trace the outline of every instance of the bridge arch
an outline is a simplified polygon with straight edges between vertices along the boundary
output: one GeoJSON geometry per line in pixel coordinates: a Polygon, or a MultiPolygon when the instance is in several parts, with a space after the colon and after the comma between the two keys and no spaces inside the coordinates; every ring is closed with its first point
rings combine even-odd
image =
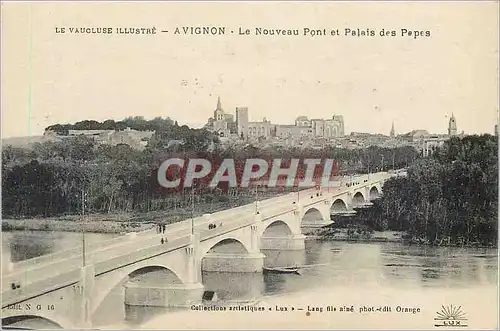
{"type": "Polygon", "coordinates": [[[261,238],[262,237],[280,237],[289,236],[293,234],[293,230],[292,229],[285,221],[281,220],[274,220],[262,230],[261,238]]]}
{"type": "Polygon", "coordinates": [[[67,321],[63,318],[55,317],[51,316],[47,316],[42,312],[35,314],[28,314],[22,313],[9,316],[5,317],[2,317],[2,328],[9,326],[20,328],[47,329],[71,329],[73,328],[72,324],[67,321]],[[28,325],[31,324],[37,324],[41,323],[46,325],[44,326],[28,325]]]}
{"type": "Polygon", "coordinates": [[[347,211],[348,209],[347,203],[342,199],[340,198],[336,198],[329,209],[333,212],[340,212],[347,211]]]}
{"type": "Polygon", "coordinates": [[[379,190],[376,186],[372,186],[369,192],[369,199],[372,200],[378,199],[380,195],[379,190]]]}
{"type": "Polygon", "coordinates": [[[183,284],[185,283],[176,271],[171,267],[167,265],[151,261],[151,262],[133,267],[125,268],[116,270],[114,274],[108,276],[106,275],[102,275],[105,279],[102,280],[101,286],[96,286],[94,290],[94,298],[90,315],[92,319],[103,303],[115,289],[120,285],[124,291],[124,285],[129,281],[141,281],[153,272],[159,277],[162,285],[169,284],[183,284]]]}
{"type": "Polygon", "coordinates": [[[324,220],[328,220],[328,219],[318,208],[314,207],[307,207],[304,209],[304,213],[302,216],[300,220],[301,224],[305,221],[313,221],[324,220]]]}
{"type": "Polygon", "coordinates": [[[134,281],[140,282],[149,275],[154,274],[162,284],[168,283],[169,284],[183,284],[183,283],[179,276],[175,272],[168,268],[164,266],[152,264],[152,265],[147,266],[139,268],[128,274],[129,280],[134,281]]]}
{"type": "Polygon", "coordinates": [[[353,196],[352,201],[354,206],[362,204],[366,201],[364,196],[362,192],[358,191],[353,196]]]}
{"type": "Polygon", "coordinates": [[[226,253],[248,254],[250,250],[246,245],[239,240],[235,238],[225,238],[212,245],[202,253],[202,258],[209,253],[228,254],[226,253]]]}

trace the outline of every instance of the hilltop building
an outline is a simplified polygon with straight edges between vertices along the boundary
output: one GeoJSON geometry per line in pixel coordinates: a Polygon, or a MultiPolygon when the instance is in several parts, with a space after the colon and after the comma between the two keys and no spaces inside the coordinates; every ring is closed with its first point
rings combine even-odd
{"type": "Polygon", "coordinates": [[[265,118],[261,121],[249,121],[249,111],[247,107],[236,107],[236,121],[232,115],[223,112],[219,96],[217,103],[217,107],[213,117],[209,118],[205,127],[209,130],[216,133],[221,137],[227,137],[231,136],[246,141],[250,139],[268,139],[276,137],[284,139],[306,137],[317,138],[344,137],[344,122],[342,115],[333,115],[331,119],[310,119],[306,116],[299,116],[292,125],[274,124],[265,118]]]}
{"type": "Polygon", "coordinates": [[[248,109],[249,108],[243,107],[236,107],[236,120],[237,132],[238,138],[239,138],[246,141],[248,138],[249,130],[248,109]]]}
{"type": "Polygon", "coordinates": [[[221,102],[219,96],[217,103],[216,109],[214,111],[214,115],[209,119],[207,123],[206,128],[213,132],[215,132],[221,137],[229,137],[230,134],[236,132],[236,124],[234,120],[234,116],[230,114],[226,114],[222,108],[221,102]]]}
{"type": "Polygon", "coordinates": [[[73,138],[77,136],[85,136],[93,139],[98,144],[114,145],[125,144],[135,149],[141,150],[145,148],[155,131],[138,131],[127,127],[124,131],[108,130],[68,130],[68,135],[63,135],[51,130],[46,130],[41,141],[60,141],[60,140],[73,138]]]}

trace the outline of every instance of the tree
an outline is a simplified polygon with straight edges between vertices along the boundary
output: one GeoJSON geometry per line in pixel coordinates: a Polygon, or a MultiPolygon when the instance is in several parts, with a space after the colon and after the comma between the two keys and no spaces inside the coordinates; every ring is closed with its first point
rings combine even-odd
{"type": "Polygon", "coordinates": [[[381,200],[383,215],[389,219],[388,228],[395,230],[406,230],[413,238],[435,244],[448,243],[467,245],[480,243],[491,245],[495,244],[497,239],[498,178],[497,145],[496,138],[489,135],[461,137],[454,137],[448,141],[429,158],[420,160],[411,165],[408,170],[408,177],[389,180],[384,186],[384,195],[381,200]]]}

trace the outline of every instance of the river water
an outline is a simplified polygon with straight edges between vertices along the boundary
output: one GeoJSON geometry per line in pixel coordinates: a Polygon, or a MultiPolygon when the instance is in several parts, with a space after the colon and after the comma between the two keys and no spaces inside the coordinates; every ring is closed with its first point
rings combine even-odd
{"type": "MultiPolygon", "coordinates": [[[[274,251],[262,251],[266,255],[265,266],[308,265],[302,271],[302,275],[213,273],[203,272],[203,282],[206,290],[216,291],[220,300],[240,302],[260,298],[266,300],[282,294],[312,292],[322,288],[328,291],[354,289],[369,286],[383,286],[385,292],[392,292],[396,296],[403,291],[411,291],[415,293],[427,290],[439,291],[445,289],[450,291],[468,289],[472,294],[477,289],[488,287],[495,292],[498,279],[498,257],[496,249],[472,248],[442,248],[410,246],[394,243],[355,243],[311,240],[307,240],[305,251],[282,252],[274,251]]],[[[14,262],[37,256],[75,247],[81,244],[81,233],[13,231],[2,233],[2,266],[10,261],[14,262]]],[[[123,285],[119,284],[107,297],[92,319],[94,327],[118,326],[123,327],[140,327],[173,313],[171,309],[125,306],[123,285]]],[[[86,234],[86,242],[91,243],[115,236],[108,234],[86,234]]]]}

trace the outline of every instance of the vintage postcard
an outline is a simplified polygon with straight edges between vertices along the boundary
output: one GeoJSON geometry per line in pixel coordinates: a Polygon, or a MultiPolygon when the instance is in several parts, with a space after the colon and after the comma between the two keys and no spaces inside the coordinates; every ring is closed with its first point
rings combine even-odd
{"type": "Polygon", "coordinates": [[[2,329],[426,329],[498,329],[498,323],[498,81],[499,1],[381,2],[6,2],[1,3],[2,219],[1,248],[1,295],[2,329]]]}

